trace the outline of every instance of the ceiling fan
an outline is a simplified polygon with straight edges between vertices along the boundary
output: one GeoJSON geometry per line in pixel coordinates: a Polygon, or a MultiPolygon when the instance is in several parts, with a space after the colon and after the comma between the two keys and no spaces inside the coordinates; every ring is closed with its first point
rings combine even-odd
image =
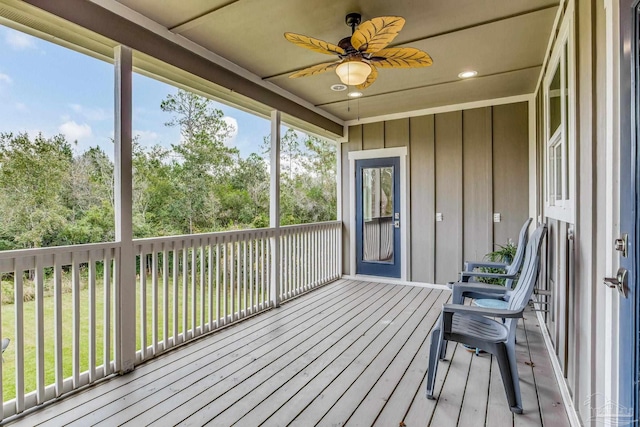
{"type": "Polygon", "coordinates": [[[287,40],[299,46],[321,53],[338,56],[340,60],[315,65],[296,72],[288,77],[293,78],[312,76],[335,69],[337,74],[345,85],[354,85],[359,89],[364,89],[370,86],[376,79],[378,75],[377,68],[405,68],[424,67],[432,65],[432,59],[427,53],[415,48],[386,48],[404,26],[405,19],[401,17],[389,16],[378,17],[361,23],[361,15],[357,13],[351,13],[346,16],[346,24],[352,28],[352,35],[339,41],[337,45],[307,36],[288,32],[283,35],[287,40]]]}

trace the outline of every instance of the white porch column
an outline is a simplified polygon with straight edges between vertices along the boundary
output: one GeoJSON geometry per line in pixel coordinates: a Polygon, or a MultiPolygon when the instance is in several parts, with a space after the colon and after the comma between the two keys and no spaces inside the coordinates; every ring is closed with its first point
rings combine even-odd
{"type": "Polygon", "coordinates": [[[117,46],[114,53],[115,65],[115,136],[114,187],[115,207],[115,240],[120,243],[120,256],[116,260],[116,270],[114,274],[117,281],[115,303],[116,309],[115,320],[116,370],[123,373],[133,370],[135,360],[136,332],[135,299],[136,265],[133,247],[132,214],[132,50],[124,46],[117,46]]]}
{"type": "Polygon", "coordinates": [[[275,235],[271,240],[271,274],[270,279],[271,287],[270,291],[271,295],[271,302],[274,307],[278,307],[280,303],[280,236],[279,227],[280,229],[280,144],[281,134],[280,130],[281,122],[281,115],[280,111],[275,110],[271,112],[270,163],[270,227],[275,229],[275,235]]]}

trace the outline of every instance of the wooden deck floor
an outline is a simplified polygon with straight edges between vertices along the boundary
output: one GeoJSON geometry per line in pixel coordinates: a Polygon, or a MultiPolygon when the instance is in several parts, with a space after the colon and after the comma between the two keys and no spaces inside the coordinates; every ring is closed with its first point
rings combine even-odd
{"type": "Polygon", "coordinates": [[[442,362],[438,374],[435,401],[426,400],[424,382],[429,350],[428,335],[451,292],[406,286],[340,280],[269,311],[191,343],[137,367],[132,373],[111,379],[54,403],[14,421],[9,425],[84,426],[148,425],[275,426],[421,426],[568,426],[569,422],[553,375],[536,316],[530,312],[518,330],[518,357],[525,414],[513,416],[508,409],[498,368],[488,355],[475,356],[457,345],[449,345],[449,362],[442,362]]]}

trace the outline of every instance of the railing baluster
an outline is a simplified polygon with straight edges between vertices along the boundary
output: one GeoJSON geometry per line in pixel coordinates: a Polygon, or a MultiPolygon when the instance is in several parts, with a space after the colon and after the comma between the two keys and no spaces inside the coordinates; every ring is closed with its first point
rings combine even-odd
{"type": "Polygon", "coordinates": [[[249,292],[249,305],[251,314],[255,313],[254,302],[254,290],[255,292],[254,273],[255,268],[254,263],[254,256],[255,246],[257,239],[258,234],[256,234],[253,239],[250,240],[249,247],[249,292]]]}
{"type": "Polygon", "coordinates": [[[80,278],[79,263],[76,259],[76,255],[75,251],[72,255],[72,285],[73,307],[73,387],[74,389],[80,386],[79,382],[80,374],[80,278]]]}
{"type": "Polygon", "coordinates": [[[232,237],[229,244],[230,246],[230,286],[231,306],[230,321],[235,320],[236,316],[236,289],[235,276],[236,268],[235,257],[236,247],[234,239],[232,237]]]}
{"type": "Polygon", "coordinates": [[[199,248],[200,270],[200,302],[199,306],[200,310],[200,333],[205,333],[205,303],[206,305],[205,292],[206,288],[205,283],[205,268],[206,262],[205,253],[205,244],[201,238],[199,248]]]}
{"type": "Polygon", "coordinates": [[[43,299],[44,273],[41,254],[35,257],[35,284],[36,312],[36,357],[37,403],[40,404],[44,402],[45,382],[45,369],[44,365],[45,359],[44,334],[44,303],[43,299]]]}
{"type": "Polygon", "coordinates": [[[139,260],[139,279],[140,287],[139,291],[140,299],[140,340],[141,344],[140,351],[141,349],[142,360],[145,360],[147,356],[147,328],[146,317],[147,308],[146,285],[146,252],[143,247],[140,252],[139,260]]]}
{"type": "Polygon", "coordinates": [[[208,280],[208,331],[213,330],[213,273],[214,266],[213,261],[213,247],[211,241],[211,237],[207,240],[208,280]]]}
{"type": "Polygon", "coordinates": [[[173,284],[172,301],[173,315],[172,319],[173,327],[173,346],[179,345],[178,337],[179,309],[178,311],[179,303],[178,276],[179,270],[179,260],[178,258],[179,254],[178,243],[173,241],[173,245],[172,257],[173,265],[172,278],[173,284]]]}
{"type": "Polygon", "coordinates": [[[225,326],[228,322],[227,316],[228,316],[228,282],[227,278],[228,274],[228,266],[229,262],[228,255],[228,243],[225,237],[222,241],[223,255],[223,301],[224,307],[223,314],[224,318],[223,323],[225,326]]]}
{"type": "Polygon", "coordinates": [[[152,252],[152,355],[154,356],[158,354],[158,331],[159,325],[158,312],[159,308],[158,295],[158,248],[154,245],[151,246],[152,252]]]}
{"type": "Polygon", "coordinates": [[[263,254],[263,287],[261,291],[263,295],[263,307],[266,307],[268,301],[273,301],[270,294],[271,290],[271,285],[270,281],[271,275],[271,271],[270,269],[272,264],[271,259],[271,244],[267,244],[265,245],[265,241],[263,240],[262,252],[263,254]],[[265,252],[265,247],[266,245],[266,257],[264,256],[265,252]],[[265,277],[270,278],[265,281],[265,277]]]}
{"type": "Polygon", "coordinates": [[[215,250],[216,254],[215,269],[216,274],[215,278],[216,296],[215,300],[216,302],[216,328],[219,328],[221,325],[221,302],[220,275],[220,256],[221,252],[217,236],[215,242],[215,250]]]}
{"type": "Polygon", "coordinates": [[[112,249],[107,249],[104,251],[103,270],[103,304],[104,308],[103,315],[103,356],[104,376],[111,375],[111,290],[111,253],[112,249]]]}
{"type": "Polygon", "coordinates": [[[62,294],[62,266],[60,265],[58,255],[53,255],[53,288],[54,320],[56,327],[54,333],[55,347],[56,383],[56,398],[62,394],[62,385],[64,378],[62,367],[62,294]]]}
{"type": "Polygon", "coordinates": [[[167,246],[167,244],[163,244],[162,260],[163,274],[163,349],[166,351],[169,346],[169,299],[169,252],[167,246]]]}
{"type": "Polygon", "coordinates": [[[188,272],[188,254],[189,248],[186,240],[182,240],[182,282],[183,290],[182,295],[183,299],[182,308],[182,328],[183,326],[182,335],[182,343],[188,339],[188,272]]]}
{"type": "MultiPolygon", "coordinates": [[[[248,316],[247,295],[247,241],[246,239],[242,241],[243,255],[243,266],[242,270],[243,278],[243,297],[242,308],[244,312],[244,316],[248,316]]],[[[249,235],[249,242],[251,238],[249,235]]]]}
{"type": "Polygon", "coordinates": [[[15,315],[15,328],[16,362],[16,380],[15,384],[16,390],[16,413],[21,413],[25,410],[24,401],[25,386],[24,383],[24,317],[23,302],[24,298],[23,285],[23,277],[24,271],[22,267],[21,258],[15,261],[14,276],[14,293],[15,315]]]}
{"type": "Polygon", "coordinates": [[[191,337],[195,337],[197,328],[197,284],[196,280],[197,274],[197,244],[193,238],[190,245],[191,255],[191,265],[190,269],[191,277],[191,337]]]}
{"type": "Polygon", "coordinates": [[[88,274],[89,310],[89,381],[92,382],[96,380],[96,319],[96,271],[95,260],[93,251],[89,251],[88,268],[89,269],[88,274]]]}

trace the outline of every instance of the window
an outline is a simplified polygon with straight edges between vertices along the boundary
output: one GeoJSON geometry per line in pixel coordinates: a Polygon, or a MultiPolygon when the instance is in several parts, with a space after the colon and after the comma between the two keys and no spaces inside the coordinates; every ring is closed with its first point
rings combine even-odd
{"type": "Polygon", "coordinates": [[[544,116],[545,128],[545,171],[546,183],[545,187],[546,211],[547,216],[568,222],[573,222],[574,212],[573,188],[575,184],[575,163],[574,142],[575,134],[574,127],[575,95],[573,85],[575,75],[573,57],[573,25],[572,18],[567,18],[563,24],[550,61],[550,65],[544,81],[544,98],[545,112],[544,116]]]}

